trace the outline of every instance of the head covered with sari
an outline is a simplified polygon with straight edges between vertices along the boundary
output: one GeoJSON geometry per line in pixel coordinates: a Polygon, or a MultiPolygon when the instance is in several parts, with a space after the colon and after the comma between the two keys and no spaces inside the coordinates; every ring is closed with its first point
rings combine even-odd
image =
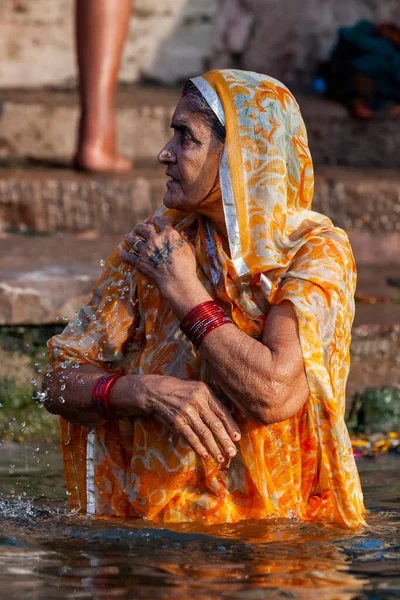
{"type": "MultiPolygon", "coordinates": [[[[151,416],[108,422],[89,433],[84,427],[61,420],[63,458],[71,507],[99,515],[144,516],[155,521],[174,522],[201,520],[210,524],[273,516],[325,520],[353,528],[363,523],[364,509],[360,484],[345,423],[345,388],[349,367],[350,332],[354,314],[355,264],[346,234],[333,226],[328,218],[312,211],[313,171],[305,127],[296,100],[283,84],[265,75],[235,70],[212,71],[192,80],[226,130],[226,140],[220,161],[219,178],[210,196],[223,205],[228,241],[224,240],[210,219],[162,207],[155,213],[164,217],[179,231],[185,231],[196,248],[197,276],[209,293],[230,314],[235,324],[246,334],[257,337],[261,335],[266,316],[255,296],[261,292],[268,306],[290,300],[295,311],[310,394],[300,413],[282,422],[265,425],[252,421],[234,409],[242,434],[237,455],[228,469],[202,459],[180,438],[151,416]]],[[[132,268],[121,262],[119,251],[124,242],[110,256],[88,304],[62,334],[49,340],[50,368],[56,370],[73,364],[92,363],[112,373],[157,374],[204,381],[218,392],[210,372],[190,342],[180,331],[180,324],[160,292],[132,268]]]]}

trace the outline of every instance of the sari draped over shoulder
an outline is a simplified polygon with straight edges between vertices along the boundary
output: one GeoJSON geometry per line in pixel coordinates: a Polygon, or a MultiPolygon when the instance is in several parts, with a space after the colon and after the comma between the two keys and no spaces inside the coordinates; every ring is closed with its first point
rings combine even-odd
{"type": "MultiPolygon", "coordinates": [[[[255,289],[273,306],[289,299],[296,313],[310,395],[299,413],[285,421],[265,426],[234,412],[243,434],[229,469],[203,460],[180,438],[153,417],[139,417],[108,422],[93,431],[61,419],[61,443],[70,507],[90,514],[141,517],[164,522],[202,521],[211,524],[274,516],[329,521],[345,527],[356,527],[364,523],[362,491],[345,422],[345,387],[348,374],[351,326],[354,314],[355,264],[346,234],[326,217],[311,210],[313,190],[313,170],[305,127],[296,100],[283,84],[265,75],[233,70],[213,71],[192,80],[226,128],[226,142],[220,163],[219,182],[228,234],[229,250],[209,220],[160,207],[156,214],[168,219],[178,231],[185,231],[196,249],[199,280],[244,333],[260,337],[266,317],[255,300],[255,289]]],[[[201,380],[213,386],[212,377],[196,350],[181,332],[179,322],[157,288],[119,259],[124,242],[110,256],[88,304],[65,330],[49,341],[49,369],[54,370],[90,362],[112,373],[169,375],[184,379],[201,380]]]]}

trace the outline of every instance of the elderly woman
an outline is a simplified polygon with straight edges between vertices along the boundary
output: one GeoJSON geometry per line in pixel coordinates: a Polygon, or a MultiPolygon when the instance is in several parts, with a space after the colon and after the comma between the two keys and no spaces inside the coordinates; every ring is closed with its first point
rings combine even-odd
{"type": "Polygon", "coordinates": [[[169,178],[162,206],[147,222],[136,227],[110,256],[88,306],[81,311],[77,320],[49,341],[50,367],[45,383],[48,410],[61,415],[61,439],[70,505],[90,514],[141,517],[164,522],[202,521],[210,524],[273,516],[330,521],[351,528],[364,523],[362,492],[344,420],[346,379],[349,367],[350,332],[354,309],[355,267],[347,236],[324,216],[310,210],[313,191],[313,169],[304,126],[297,103],[284,85],[266,76],[244,71],[213,71],[187,82],[172,120],[173,137],[158,156],[169,178]]]}

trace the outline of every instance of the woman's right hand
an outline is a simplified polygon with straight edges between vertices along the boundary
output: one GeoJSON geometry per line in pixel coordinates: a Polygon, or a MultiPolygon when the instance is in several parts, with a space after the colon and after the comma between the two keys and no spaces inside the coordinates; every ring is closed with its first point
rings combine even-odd
{"type": "Polygon", "coordinates": [[[185,439],[195,452],[204,459],[211,457],[220,465],[229,460],[237,454],[235,444],[240,438],[240,430],[228,408],[222,403],[208,386],[202,382],[158,375],[140,376],[140,386],[143,396],[147,414],[152,414],[162,420],[173,431],[185,439]]]}

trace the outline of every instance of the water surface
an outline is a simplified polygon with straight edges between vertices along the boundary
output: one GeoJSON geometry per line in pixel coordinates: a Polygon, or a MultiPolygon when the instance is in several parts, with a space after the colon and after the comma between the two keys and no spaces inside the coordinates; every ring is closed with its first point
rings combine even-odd
{"type": "Polygon", "coordinates": [[[361,458],[358,462],[368,510],[368,528],[355,534],[322,524],[308,524],[282,519],[208,527],[187,524],[167,528],[141,520],[97,519],[72,515],[67,512],[65,490],[59,451],[56,444],[21,445],[6,442],[0,449],[0,597],[16,599],[160,599],[252,599],[391,600],[400,597],[400,455],[388,454],[372,458],[361,458]]]}

